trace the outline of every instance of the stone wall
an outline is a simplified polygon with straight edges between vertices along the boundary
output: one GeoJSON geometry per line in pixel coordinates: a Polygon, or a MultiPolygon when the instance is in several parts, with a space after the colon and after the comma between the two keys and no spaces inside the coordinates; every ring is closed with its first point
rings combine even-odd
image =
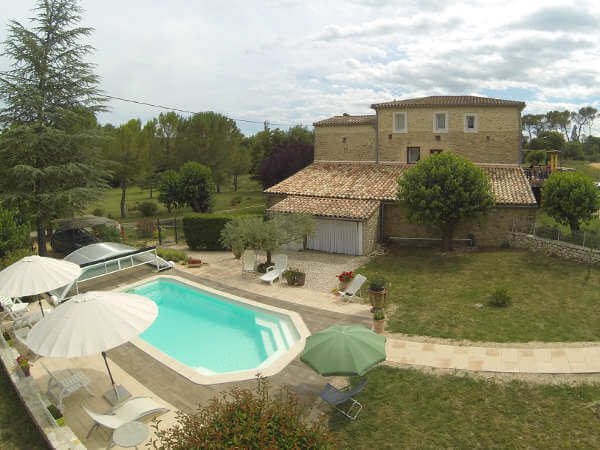
{"type": "MultiPolygon", "coordinates": [[[[496,247],[502,244],[507,238],[507,234],[513,230],[513,225],[516,221],[522,226],[527,223],[534,224],[537,208],[497,206],[493,211],[481,220],[468,220],[460,224],[454,235],[454,239],[467,239],[471,233],[475,238],[475,245],[483,247],[496,247]]],[[[440,231],[408,222],[405,209],[396,204],[384,204],[384,238],[393,237],[416,238],[441,238],[440,231]]]]}
{"type": "Polygon", "coordinates": [[[374,248],[376,244],[379,240],[379,231],[380,227],[379,214],[379,207],[368,219],[363,222],[363,254],[368,255],[374,248]]]}
{"type": "Polygon", "coordinates": [[[394,109],[382,109],[378,110],[379,134],[379,160],[407,163],[407,147],[420,147],[421,159],[427,157],[432,149],[440,149],[444,151],[451,151],[456,154],[467,158],[476,163],[518,164],[520,156],[520,110],[515,107],[483,107],[453,107],[394,109]],[[435,112],[448,112],[448,132],[433,132],[433,118],[435,112]],[[407,112],[407,133],[395,132],[393,128],[393,112],[407,112]],[[476,114],[478,123],[477,132],[464,132],[464,118],[465,114],[476,114]]]}
{"type": "Polygon", "coordinates": [[[509,241],[511,246],[545,254],[552,256],[556,256],[565,259],[587,264],[600,265],[600,250],[593,249],[561,241],[547,239],[532,235],[514,232],[509,234],[509,241]]]}
{"type": "Polygon", "coordinates": [[[314,157],[315,161],[375,161],[375,128],[371,125],[348,125],[344,126],[316,126],[314,130],[315,134],[315,153],[314,157]]]}

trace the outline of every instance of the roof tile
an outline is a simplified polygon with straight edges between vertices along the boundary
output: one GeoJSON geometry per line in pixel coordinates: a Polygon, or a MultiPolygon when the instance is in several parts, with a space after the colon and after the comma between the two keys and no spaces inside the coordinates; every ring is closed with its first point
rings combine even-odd
{"type": "Polygon", "coordinates": [[[314,197],[292,196],[288,196],[268,209],[269,211],[285,213],[306,213],[318,216],[327,217],[332,217],[364,220],[368,218],[376,211],[380,204],[380,201],[374,200],[363,200],[332,198],[314,197]]]}
{"type": "Polygon", "coordinates": [[[524,108],[525,104],[524,102],[501,99],[485,97],[471,96],[429,96],[420,98],[408,99],[372,104],[371,108],[375,109],[386,108],[417,108],[443,106],[504,106],[524,108]]]}
{"type": "Polygon", "coordinates": [[[348,115],[346,114],[341,116],[336,116],[318,121],[313,123],[314,126],[337,126],[360,125],[375,125],[376,115],[348,115]]]}

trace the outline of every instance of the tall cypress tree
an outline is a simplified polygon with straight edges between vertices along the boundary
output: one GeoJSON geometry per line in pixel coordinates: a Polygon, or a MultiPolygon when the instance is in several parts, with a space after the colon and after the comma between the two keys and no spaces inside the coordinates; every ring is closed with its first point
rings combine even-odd
{"type": "Polygon", "coordinates": [[[15,20],[9,22],[3,54],[12,60],[10,71],[0,73],[0,97],[6,105],[0,112],[0,194],[5,203],[16,206],[22,213],[36,223],[39,254],[46,255],[46,229],[53,218],[79,211],[96,199],[106,184],[107,173],[99,152],[99,142],[103,138],[96,124],[95,113],[104,110],[102,94],[98,87],[98,77],[93,73],[94,66],[84,60],[93,49],[82,41],[91,33],[93,29],[79,26],[81,10],[76,0],[39,0],[28,28],[15,20]]]}

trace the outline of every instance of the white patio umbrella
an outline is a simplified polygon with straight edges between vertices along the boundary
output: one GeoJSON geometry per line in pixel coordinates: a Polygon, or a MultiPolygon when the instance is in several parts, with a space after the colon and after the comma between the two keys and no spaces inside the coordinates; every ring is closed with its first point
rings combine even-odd
{"type": "Polygon", "coordinates": [[[113,390],[104,394],[108,401],[114,404],[130,394],[121,386],[116,386],[107,361],[106,351],[129,341],[137,336],[152,324],[158,315],[158,307],[151,299],[137,295],[118,292],[102,291],[90,291],[73,297],[56,308],[53,313],[48,315],[33,327],[27,336],[26,344],[33,352],[41,356],[70,358],[87,356],[101,353],[107,368],[113,390]]]}
{"type": "MultiPolygon", "coordinates": [[[[79,278],[81,274],[82,270],[77,264],[62,260],[53,258],[32,255],[24,257],[11,265],[0,272],[0,295],[12,298],[42,294],[65,286],[79,278]]],[[[43,315],[43,309],[40,302],[40,306],[43,315]]]]}

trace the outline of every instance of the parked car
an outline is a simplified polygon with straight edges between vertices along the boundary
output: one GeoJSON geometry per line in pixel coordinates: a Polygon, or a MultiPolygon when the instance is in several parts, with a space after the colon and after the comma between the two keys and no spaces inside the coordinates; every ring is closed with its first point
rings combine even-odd
{"type": "Polygon", "coordinates": [[[74,229],[60,229],[54,232],[50,242],[53,250],[66,255],[80,248],[99,241],[92,232],[84,228],[76,228],[74,229]]]}

